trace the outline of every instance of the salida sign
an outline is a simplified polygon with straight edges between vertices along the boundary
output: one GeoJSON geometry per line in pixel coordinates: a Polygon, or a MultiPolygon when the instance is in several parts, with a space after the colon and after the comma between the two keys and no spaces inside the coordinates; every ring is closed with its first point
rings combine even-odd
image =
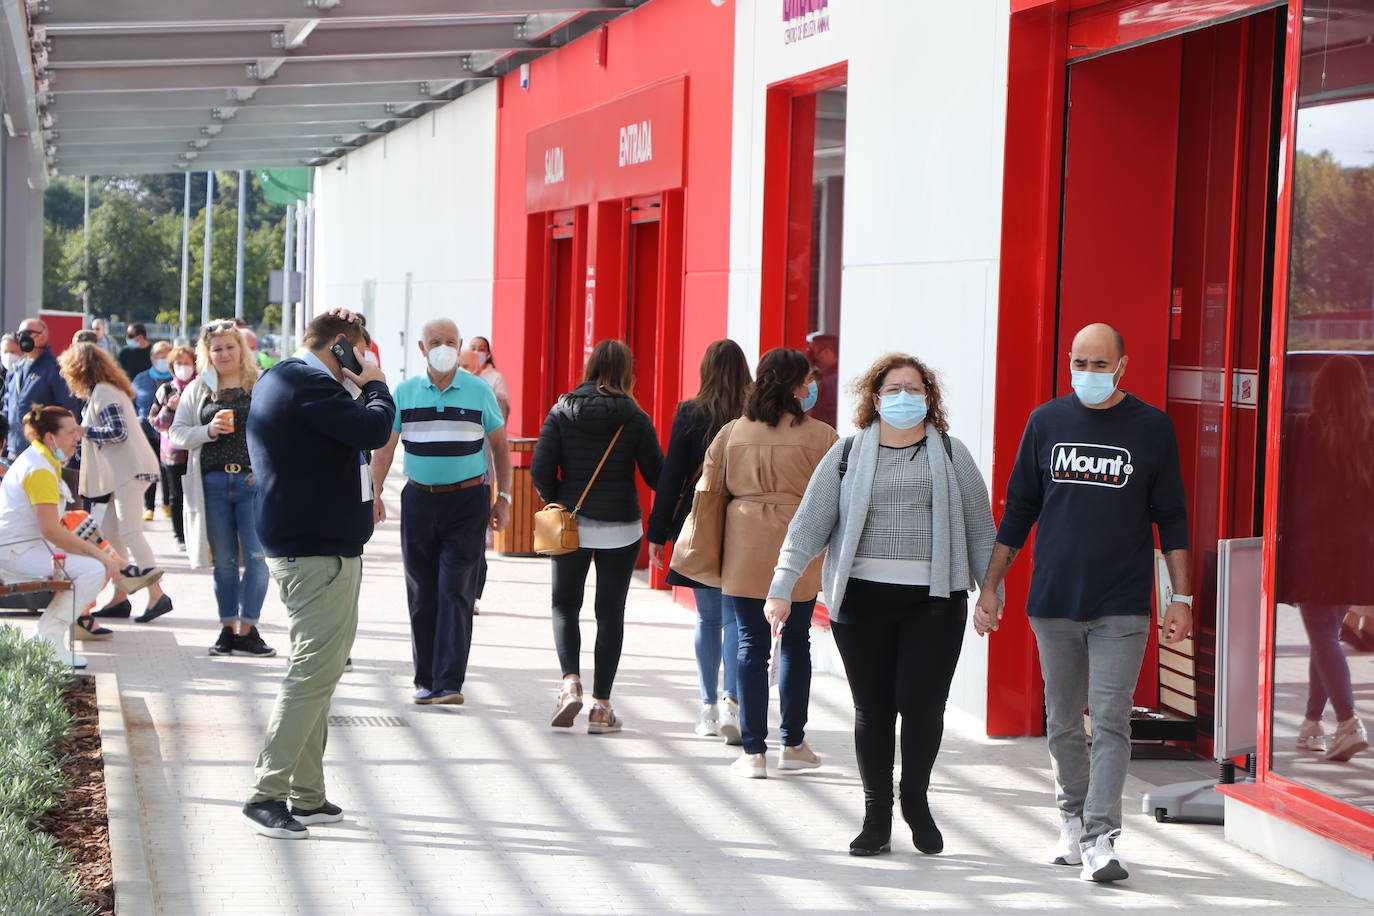
{"type": "Polygon", "coordinates": [[[829,0],[783,0],[784,44],[792,44],[830,30],[829,15],[829,0]]]}
{"type": "Polygon", "coordinates": [[[680,78],[625,95],[608,103],[530,131],[527,142],[526,211],[531,213],[565,208],[595,201],[647,194],[680,187],[683,183],[685,79],[680,78]]]}

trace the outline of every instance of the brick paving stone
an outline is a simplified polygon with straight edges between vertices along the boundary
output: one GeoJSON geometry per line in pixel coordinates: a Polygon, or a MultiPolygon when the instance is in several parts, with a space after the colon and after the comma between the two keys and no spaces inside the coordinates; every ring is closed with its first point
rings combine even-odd
{"type": "MultiPolygon", "coordinates": [[[[341,683],[331,711],[337,715],[396,717],[402,726],[332,728],[327,759],[330,798],[346,810],[343,824],[312,827],[308,842],[271,841],[252,834],[237,820],[285,660],[208,657],[218,627],[208,571],[190,571],[172,545],[169,523],[159,518],[149,525],[177,611],[148,626],[115,621],[116,639],[85,646],[93,670],[119,672],[155,893],[161,914],[693,913],[902,911],[1051,913],[1112,908],[1139,914],[1186,910],[1368,912],[1369,905],[1224,843],[1219,827],[1158,824],[1135,810],[1148,786],[1211,775],[1207,763],[1135,762],[1127,789],[1124,853],[1133,879],[1117,889],[1084,884],[1072,869],[1041,864],[1055,831],[1051,780],[1043,739],[985,739],[978,724],[952,710],[931,796],[948,848],[940,857],[918,856],[899,820],[892,855],[859,860],[846,854],[862,813],[852,742],[852,708],[844,681],[822,674],[815,677],[808,740],[827,762],[819,771],[783,775],[771,769],[767,780],[741,781],[727,770],[735,750],[692,734],[697,706],[690,614],[639,581],[631,592],[624,653],[614,697],[627,729],[609,737],[587,735],[584,715],[572,730],[547,726],[559,674],[552,645],[547,560],[494,558],[476,630],[464,707],[426,708],[411,704],[409,635],[396,522],[384,523],[367,551],[355,668],[341,683]]],[[[260,630],[270,645],[286,650],[284,611],[272,587],[260,630]]],[[[590,678],[594,623],[584,622],[584,676],[590,678]]]]}

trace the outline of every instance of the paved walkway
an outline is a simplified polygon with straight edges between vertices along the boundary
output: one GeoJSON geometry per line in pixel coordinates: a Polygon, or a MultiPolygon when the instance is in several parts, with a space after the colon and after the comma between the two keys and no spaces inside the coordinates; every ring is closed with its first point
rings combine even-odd
{"type": "MultiPolygon", "coordinates": [[[[547,721],[557,677],[548,612],[548,566],[544,560],[496,560],[479,619],[464,707],[411,706],[408,632],[396,523],[382,525],[368,552],[354,671],[344,677],[332,711],[372,723],[333,728],[328,753],[330,797],[349,812],[340,825],[313,828],[310,842],[259,839],[237,821],[285,660],[208,657],[218,629],[208,572],[191,572],[174,552],[165,582],[178,610],[152,625],[122,624],[114,641],[87,644],[93,671],[118,671],[133,745],[154,888],[162,914],[664,913],[911,910],[954,913],[1083,911],[1108,907],[1142,913],[1180,909],[1369,912],[1369,906],[1222,842],[1220,827],[1160,825],[1136,812],[1142,787],[1207,775],[1208,764],[1144,763],[1133,767],[1122,853],[1132,865],[1132,881],[1112,888],[1084,884],[1072,869],[1039,864],[1055,827],[1043,740],[986,740],[974,723],[951,716],[932,801],[946,835],[946,854],[923,858],[899,835],[893,855],[861,860],[846,853],[861,813],[847,686],[838,677],[815,678],[809,741],[827,760],[819,771],[746,782],[726,772],[734,750],[690,732],[697,709],[690,614],[640,585],[632,591],[625,651],[615,698],[628,728],[612,737],[549,729],[547,721]]],[[[283,607],[271,592],[262,632],[271,645],[286,649],[283,607]]],[[[169,522],[153,523],[154,548],[171,549],[169,522]]]]}

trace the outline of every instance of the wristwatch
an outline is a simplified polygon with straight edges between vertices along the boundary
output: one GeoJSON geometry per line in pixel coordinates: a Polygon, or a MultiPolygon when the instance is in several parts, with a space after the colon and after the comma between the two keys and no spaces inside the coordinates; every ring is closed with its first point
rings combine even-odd
{"type": "Polygon", "coordinates": [[[497,498],[500,499],[505,499],[508,503],[512,503],[512,498],[510,494],[506,492],[502,491],[498,491],[497,498]]]}
{"type": "Polygon", "coordinates": [[[1189,595],[1184,595],[1172,594],[1170,600],[1173,602],[1182,603],[1191,609],[1193,605],[1193,596],[1189,595]]]}

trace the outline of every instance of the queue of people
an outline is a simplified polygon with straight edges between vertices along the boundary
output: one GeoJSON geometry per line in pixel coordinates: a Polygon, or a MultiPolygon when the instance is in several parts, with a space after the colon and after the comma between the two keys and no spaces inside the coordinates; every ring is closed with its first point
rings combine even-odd
{"type": "MultiPolygon", "coordinates": [[[[584,707],[580,617],[589,571],[596,567],[594,664],[587,732],[607,735],[626,724],[612,704],[631,577],[643,554],[696,596],[700,709],[693,730],[741,748],[729,771],[745,778],[767,778],[769,683],[774,652],[782,718],[777,770],[814,770],[824,763],[806,740],[811,678],[810,631],[818,597],[825,600],[855,706],[855,746],[863,789],[862,827],[848,849],[860,857],[889,852],[894,806],[900,809],[920,853],[937,854],[945,847],[929,789],[942,738],[945,708],[975,590],[974,631],[985,636],[1003,619],[1002,580],[1033,527],[1039,534],[1028,612],[1040,651],[1061,832],[1049,861],[1078,867],[1085,881],[1120,881],[1128,873],[1113,844],[1120,834],[1131,697],[1151,619],[1153,528],[1158,530],[1172,586],[1161,639],[1176,643],[1192,632],[1187,512],[1172,426],[1164,413],[1120,389],[1128,361],[1122,336],[1104,324],[1080,330],[1070,355],[1074,393],[1041,405],[1028,423],[998,526],[976,461],[953,431],[937,375],[914,355],[886,355],[854,382],[856,433],[846,437],[812,414],[833,369],[785,347],[762,354],[753,377],[738,344],[717,340],[703,355],[698,395],[678,405],[666,459],[651,419],[635,400],[634,358],[626,344],[604,339],[590,352],[582,383],[550,407],[532,458],[531,477],[541,497],[574,516],[577,546],[552,556],[552,639],[561,674],[550,726],[570,728],[584,707]],[[1078,486],[1055,456],[1062,442],[1099,442],[1130,451],[1133,464],[1112,487],[1078,486]],[[639,483],[656,492],[646,542],[639,483]],[[1095,742],[1087,751],[1081,712],[1092,711],[1095,742]],[[898,741],[903,767],[893,786],[898,741]]],[[[509,398],[485,337],[465,343],[453,321],[431,321],[418,341],[427,369],[390,392],[359,316],[338,309],[311,321],[302,349],[262,377],[246,334],[231,321],[206,325],[194,353],[151,344],[133,327],[122,360],[148,359],[133,386],[98,341],[73,345],[54,374],[42,322],[25,322],[7,359],[6,417],[19,420],[25,447],[4,483],[0,516],[48,545],[0,551],[3,570],[26,570],[51,549],[70,549],[78,588],[40,620],[39,637],[56,643],[73,628],[95,638],[100,618],[128,614],[127,591],[149,590],[148,620],[172,610],[141,529],[143,493],[160,474],[175,478],[172,513],[194,566],[211,565],[222,630],[211,654],[272,656],[256,629],[270,571],[288,608],[290,659],[243,820],[266,837],[297,838],[344,815],[325,794],[322,761],[329,699],[345,667],[356,627],[361,552],[386,510],[380,496],[398,446],[404,449],[400,523],[412,635],[415,704],[462,704],[476,601],[485,577],[484,538],[510,522],[509,398]],[[103,510],[111,551],[102,553],[55,524],[54,509],[70,492],[61,472],[84,438],[78,492],[103,510]],[[10,390],[86,401],[81,417],[58,403],[17,413],[10,390]],[[92,617],[80,613],[108,579],[116,597],[92,617]],[[144,418],[159,435],[158,456],[134,427],[144,418]]],[[[1330,700],[1337,708],[1340,753],[1362,750],[1363,729],[1348,711],[1347,687],[1316,663],[1311,716],[1330,700]]],[[[1336,611],[1318,611],[1321,594],[1302,610],[1328,634],[1340,626],[1336,611]]]]}

